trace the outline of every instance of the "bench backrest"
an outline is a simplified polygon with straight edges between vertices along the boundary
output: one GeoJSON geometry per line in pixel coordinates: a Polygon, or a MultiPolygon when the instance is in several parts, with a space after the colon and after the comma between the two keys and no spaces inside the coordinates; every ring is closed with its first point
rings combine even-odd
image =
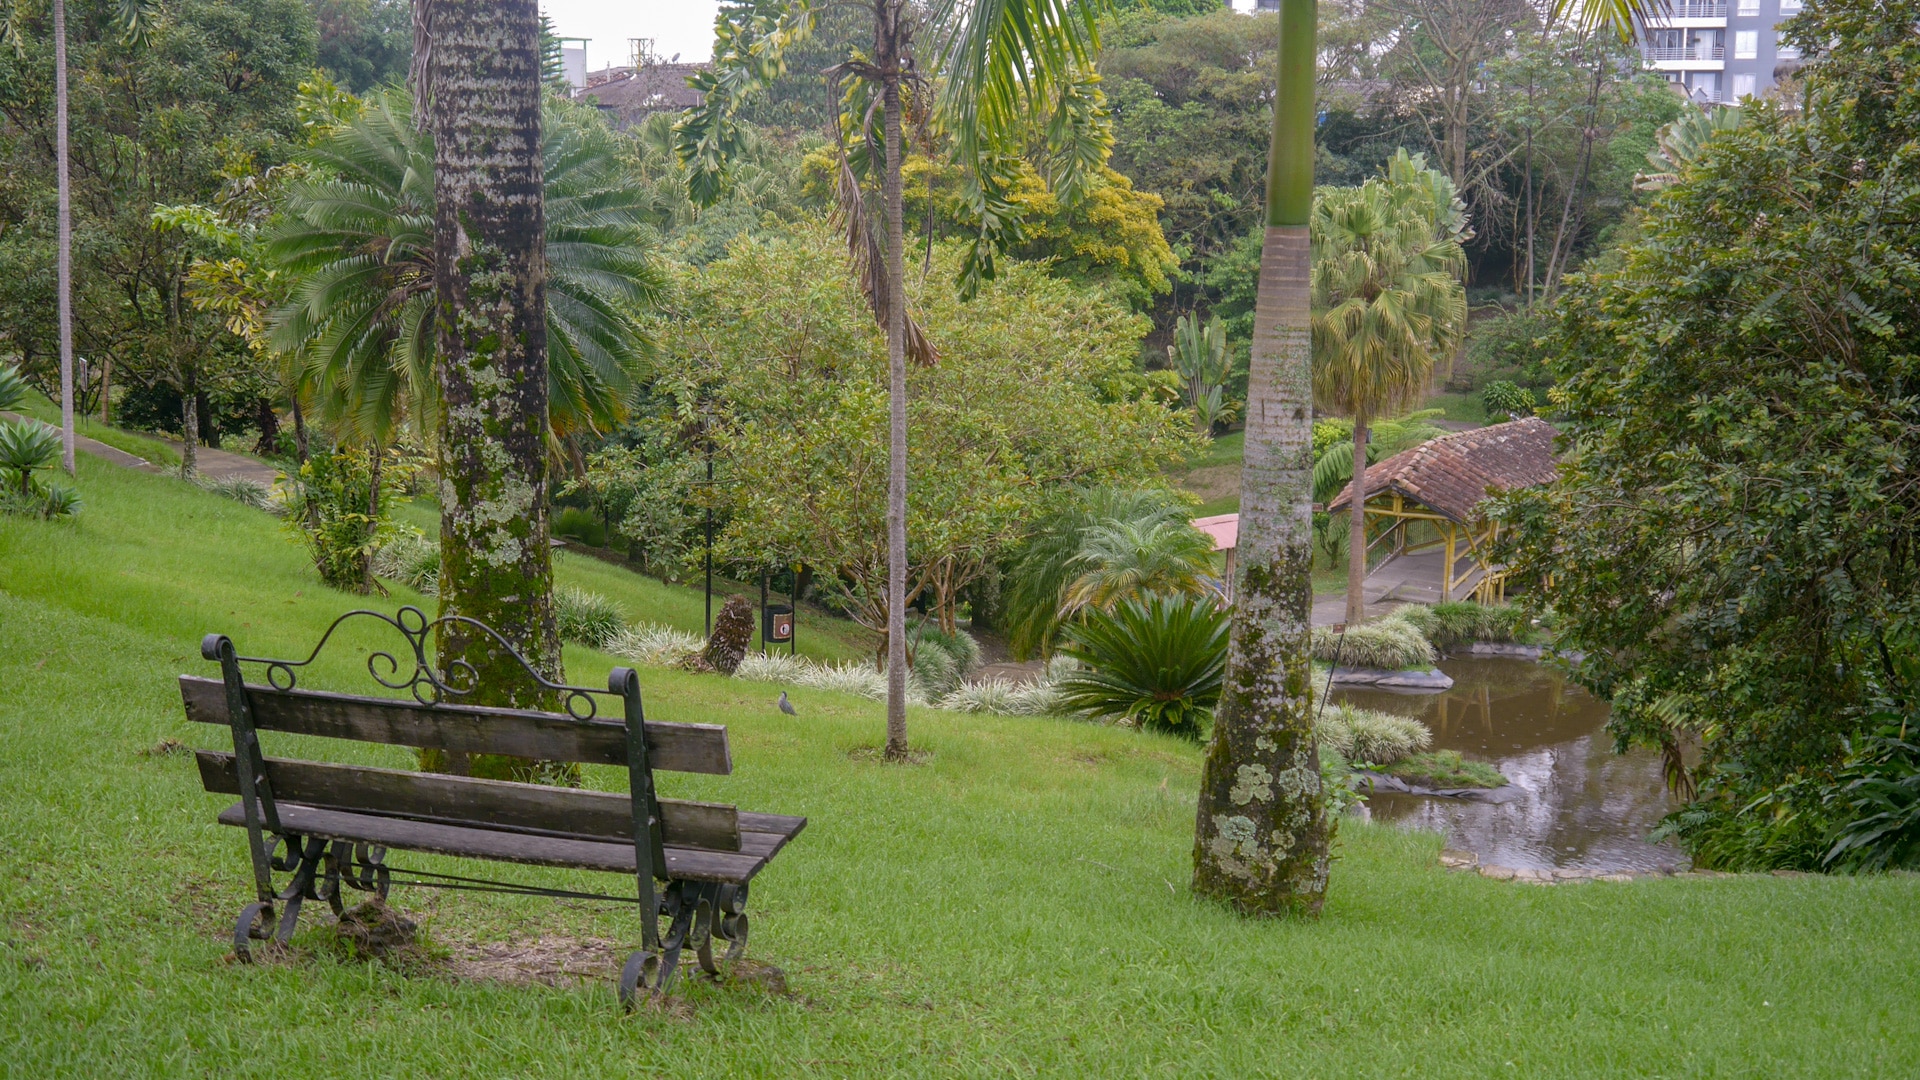
{"type": "MultiPolygon", "coordinates": [[[[196,751],[205,789],[241,796],[262,900],[272,895],[266,833],[281,833],[277,800],[331,809],[574,838],[633,843],[641,903],[651,909],[654,878],[665,876],[664,844],[724,851],[741,848],[737,809],[728,805],[659,799],[653,786],[654,769],[714,774],[732,772],[726,729],[720,725],[646,722],[637,677],[630,669],[614,669],[606,692],[550,683],[491,629],[455,615],[429,621],[418,609],[404,608],[394,617],[363,611],[340,616],[305,661],[241,658],[225,635],[210,635],[202,642],[202,655],[221,664],[220,679],[180,676],[181,691],[188,719],[230,728],[235,752],[196,751]],[[439,750],[451,755],[494,754],[557,762],[611,765],[628,768],[630,792],[622,794],[330,763],[266,758],[258,742],[261,730],[439,750]],[[445,703],[441,697],[462,692],[440,681],[427,659],[426,643],[436,626],[450,621],[493,636],[539,686],[564,699],[570,714],[445,703]],[[295,670],[312,662],[342,621],[369,616],[398,630],[412,646],[414,669],[408,682],[381,680],[389,688],[414,691],[414,701],[295,689],[295,670]],[[272,686],[245,683],[241,663],[263,665],[272,686]],[[596,697],[620,702],[621,718],[599,718],[596,697]]],[[[404,671],[385,654],[391,673],[404,671]]]]}
{"type": "MultiPolygon", "coordinates": [[[[254,729],[474,754],[502,754],[539,760],[628,766],[626,722],[607,719],[578,720],[565,714],[447,704],[427,706],[412,701],[297,690],[280,690],[248,683],[246,691],[254,729]]],[[[649,762],[651,769],[724,775],[732,771],[726,728],[722,725],[644,722],[649,762]]],[[[232,723],[223,680],[182,675],[179,684],[189,720],[227,726],[232,723]]]]}

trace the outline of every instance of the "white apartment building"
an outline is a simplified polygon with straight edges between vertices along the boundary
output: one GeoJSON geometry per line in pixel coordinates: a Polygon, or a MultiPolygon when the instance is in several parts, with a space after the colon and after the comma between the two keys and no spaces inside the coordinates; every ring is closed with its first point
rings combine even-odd
{"type": "Polygon", "coordinates": [[[1689,98],[1699,104],[1738,103],[1742,98],[1760,96],[1799,64],[1799,52],[1779,41],[1778,25],[1802,9],[1802,0],[1670,0],[1666,13],[1649,20],[1643,28],[1643,56],[1648,67],[1658,71],[1685,90],[1689,98]]]}

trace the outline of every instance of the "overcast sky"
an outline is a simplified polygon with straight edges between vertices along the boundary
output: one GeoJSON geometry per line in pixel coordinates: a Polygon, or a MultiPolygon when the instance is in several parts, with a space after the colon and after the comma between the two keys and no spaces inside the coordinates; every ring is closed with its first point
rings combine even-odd
{"type": "MultiPolygon", "coordinates": [[[[645,37],[654,39],[656,52],[666,58],[678,53],[682,61],[704,61],[710,58],[713,20],[720,0],[542,0],[543,11],[553,19],[559,35],[589,38],[587,59],[590,70],[628,63],[630,38],[645,37]]],[[[1251,9],[1253,0],[1233,0],[1237,10],[1251,9]]]]}
{"type": "Polygon", "coordinates": [[[713,21],[719,0],[542,0],[542,10],[553,20],[558,35],[589,38],[587,59],[590,70],[628,63],[630,38],[645,37],[655,39],[655,52],[666,58],[678,53],[682,61],[702,61],[710,59],[713,21]]]}

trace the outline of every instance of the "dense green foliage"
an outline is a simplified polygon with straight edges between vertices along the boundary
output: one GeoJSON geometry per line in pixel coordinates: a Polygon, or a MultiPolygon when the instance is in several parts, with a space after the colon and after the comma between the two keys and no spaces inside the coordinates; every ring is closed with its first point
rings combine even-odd
{"type": "MultiPolygon", "coordinates": [[[[1920,488],[1912,482],[1920,440],[1920,235],[1911,224],[1920,211],[1920,45],[1916,4],[1826,0],[1790,22],[1787,36],[1820,57],[1805,70],[1807,110],[1798,116],[1758,103],[1739,127],[1717,132],[1658,198],[1618,266],[1576,286],[1555,340],[1565,385],[1553,395],[1568,449],[1561,484],[1508,499],[1501,513],[1516,526],[1510,557],[1534,596],[1558,613],[1561,644],[1587,653],[1577,678],[1615,703],[1611,727],[1621,741],[1661,745],[1683,794],[1697,781],[1714,816],[1814,814],[1848,747],[1881,708],[1910,714],[1920,683],[1920,488]],[[1699,768],[1682,771],[1678,746],[1699,741],[1699,768]]],[[[1789,846],[1818,848],[1819,828],[1789,846]]],[[[1696,820],[1686,836],[1714,831],[1696,820]]]]}
{"type": "Polygon", "coordinates": [[[373,562],[375,552],[390,538],[390,508],[379,498],[374,467],[376,450],[343,446],[315,453],[288,475],[286,527],[305,542],[322,581],[330,587],[364,595],[377,590],[373,562]]]}
{"type": "MultiPolygon", "coordinates": [[[[886,352],[836,240],[815,226],[798,226],[738,240],[727,257],[679,276],[679,302],[657,322],[664,357],[643,422],[652,433],[640,445],[649,468],[690,471],[703,466],[702,409],[712,411],[717,483],[710,493],[724,511],[719,556],[743,568],[782,567],[804,562],[851,616],[877,630],[885,624],[886,352]]],[[[972,302],[959,302],[948,283],[962,254],[950,242],[934,247],[935,274],[909,277],[911,303],[940,353],[939,364],[910,370],[909,593],[924,593],[942,625],[951,630],[960,592],[981,576],[1055,490],[1073,482],[1153,485],[1163,464],[1186,457],[1194,438],[1175,413],[1147,397],[1133,357],[1142,321],[1099,293],[1053,278],[1042,266],[1010,260],[972,302]]],[[[636,483],[628,513],[657,503],[636,483]]],[[[661,517],[691,527],[694,515],[668,505],[661,517]]],[[[602,457],[595,471],[632,470],[631,463],[602,457]]]]}
{"type": "MultiPolygon", "coordinates": [[[[409,416],[420,433],[436,431],[440,414],[434,365],[433,149],[430,133],[414,129],[410,98],[400,90],[370,97],[363,112],[303,156],[311,175],[285,192],[281,223],[266,246],[269,260],[287,281],[288,299],[274,314],[273,346],[297,358],[312,399],[348,438],[384,444],[409,416]]],[[[663,283],[640,228],[647,204],[631,184],[603,122],[583,110],[555,103],[543,129],[545,177],[547,363],[551,420],[559,436],[609,429],[625,416],[647,343],[634,317],[655,303],[663,283]]]]}
{"type": "MultiPolygon", "coordinates": [[[[250,403],[272,391],[220,317],[183,301],[190,268],[210,245],[184,229],[156,228],[155,211],[171,205],[243,200],[267,169],[283,163],[299,141],[295,86],[312,71],[314,26],[304,0],[171,0],[156,7],[144,38],[128,40],[117,0],[77,0],[67,5],[71,111],[75,355],[87,359],[82,404],[96,404],[105,365],[109,364],[115,386],[170,390],[185,410],[205,391],[250,403]]],[[[15,5],[20,47],[0,49],[0,262],[11,270],[0,279],[0,341],[21,359],[24,375],[58,398],[56,306],[52,35],[49,5],[15,5]]]]}

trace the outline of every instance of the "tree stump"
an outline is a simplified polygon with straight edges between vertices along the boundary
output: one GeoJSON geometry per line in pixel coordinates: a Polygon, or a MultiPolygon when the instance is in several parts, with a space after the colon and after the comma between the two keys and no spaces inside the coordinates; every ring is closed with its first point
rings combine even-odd
{"type": "Polygon", "coordinates": [[[701,658],[711,669],[731,676],[746,654],[754,631],[754,616],[751,603],[745,598],[737,595],[729,598],[716,618],[711,636],[701,658]]]}

